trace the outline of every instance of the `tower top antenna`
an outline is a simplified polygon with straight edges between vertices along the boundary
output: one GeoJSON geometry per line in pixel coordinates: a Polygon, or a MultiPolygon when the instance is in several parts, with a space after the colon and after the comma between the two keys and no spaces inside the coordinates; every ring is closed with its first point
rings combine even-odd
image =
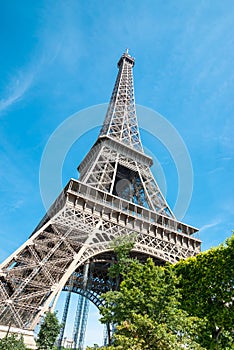
{"type": "Polygon", "coordinates": [[[126,48],[124,53],[122,55],[118,62],[118,67],[120,67],[124,60],[125,60],[132,65],[133,68],[135,60],[129,53],[129,48],[126,48]]]}

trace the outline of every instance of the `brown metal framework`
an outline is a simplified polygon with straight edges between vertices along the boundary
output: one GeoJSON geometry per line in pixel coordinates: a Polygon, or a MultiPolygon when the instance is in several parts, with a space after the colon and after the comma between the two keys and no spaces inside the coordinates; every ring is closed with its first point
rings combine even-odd
{"type": "Polygon", "coordinates": [[[151,172],[152,159],[144,153],[140,138],[135,109],[132,69],[135,60],[125,51],[118,63],[119,71],[105,120],[98,139],[79,167],[80,176],[79,180],[71,179],[28,240],[0,265],[0,325],[11,325],[21,329],[33,330],[41,317],[48,309],[52,301],[58,297],[62,289],[68,289],[86,296],[99,307],[102,302],[100,295],[114,286],[107,274],[108,267],[113,261],[114,255],[109,243],[118,236],[136,234],[136,240],[132,254],[143,261],[150,256],[159,264],[166,262],[174,263],[180,259],[196,255],[200,250],[200,241],[192,236],[198,229],[177,221],[161,192],[151,172]],[[92,275],[87,288],[83,289],[83,266],[88,263],[92,264],[92,275]]]}

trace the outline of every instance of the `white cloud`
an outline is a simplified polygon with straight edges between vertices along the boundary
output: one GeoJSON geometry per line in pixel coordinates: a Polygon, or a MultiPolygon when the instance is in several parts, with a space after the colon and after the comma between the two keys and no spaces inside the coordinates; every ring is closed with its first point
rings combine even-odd
{"type": "Polygon", "coordinates": [[[74,13],[76,13],[76,2],[72,3],[72,7],[66,5],[62,2],[59,1],[53,8],[47,4],[45,8],[41,13],[41,24],[38,30],[38,43],[32,52],[28,52],[28,64],[20,68],[16,73],[11,75],[9,80],[6,84],[1,93],[2,98],[0,100],[0,112],[1,114],[7,110],[17,102],[21,101],[32,86],[32,85],[36,83],[36,79],[46,77],[50,65],[55,63],[53,61],[58,60],[67,69],[73,70],[77,65],[78,56],[84,51],[84,46],[81,39],[82,35],[76,22],[76,18],[74,13]]]}
{"type": "Polygon", "coordinates": [[[215,221],[211,223],[203,225],[200,229],[199,232],[202,233],[206,230],[216,226],[220,223],[220,220],[216,220],[218,221],[215,221]]]}
{"type": "Polygon", "coordinates": [[[22,71],[17,72],[15,76],[13,76],[7,85],[3,94],[5,97],[0,100],[0,112],[4,111],[13,105],[13,104],[22,99],[32,84],[34,79],[35,71],[33,70],[29,70],[28,72],[22,71]]]}
{"type": "Polygon", "coordinates": [[[218,167],[214,168],[208,171],[208,175],[209,173],[210,175],[221,171],[224,171],[226,169],[223,167],[218,167]]]}

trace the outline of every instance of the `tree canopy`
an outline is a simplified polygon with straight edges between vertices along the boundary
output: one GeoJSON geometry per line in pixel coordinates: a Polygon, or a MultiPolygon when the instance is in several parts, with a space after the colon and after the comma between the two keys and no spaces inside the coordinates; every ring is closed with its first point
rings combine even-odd
{"type": "Polygon", "coordinates": [[[59,335],[60,329],[61,327],[55,313],[53,313],[49,311],[50,312],[47,312],[44,319],[39,331],[38,338],[36,341],[38,349],[43,350],[49,350],[53,349],[54,344],[58,335],[59,335]]]}
{"type": "Polygon", "coordinates": [[[0,350],[26,350],[26,347],[23,340],[23,337],[18,337],[14,334],[9,334],[2,339],[0,339],[0,350]]]}
{"type": "Polygon", "coordinates": [[[233,311],[234,293],[234,235],[226,243],[199,254],[195,257],[182,260],[174,265],[156,266],[150,258],[144,265],[136,260],[130,260],[125,256],[131,247],[129,243],[126,250],[126,242],[119,242],[118,248],[114,250],[118,256],[119,267],[112,268],[111,274],[121,274],[122,281],[118,291],[111,291],[103,295],[106,304],[101,310],[101,322],[115,325],[114,339],[111,345],[101,349],[136,350],[147,350],[212,349],[233,350],[233,334],[234,316],[233,311]],[[123,268],[126,261],[127,269],[123,268]]]}
{"type": "Polygon", "coordinates": [[[203,326],[203,321],[195,317],[189,317],[186,311],[182,310],[180,303],[180,294],[177,286],[179,282],[177,277],[173,270],[172,266],[161,267],[155,266],[152,260],[149,258],[145,264],[133,260],[126,273],[123,273],[123,281],[121,282],[119,291],[108,292],[103,296],[107,305],[101,309],[102,316],[101,321],[104,323],[109,323],[116,324],[113,346],[120,350],[138,350],[154,349],[172,350],[182,349],[185,345],[187,349],[204,349],[197,343],[198,335],[203,326]]]}
{"type": "Polygon", "coordinates": [[[174,266],[176,273],[180,278],[180,285],[183,301],[183,309],[187,311],[190,315],[197,316],[207,321],[201,342],[207,349],[234,349],[233,335],[234,323],[234,309],[233,305],[234,301],[234,235],[225,242],[216,248],[212,248],[205,252],[201,253],[195,257],[182,260],[174,266]]]}

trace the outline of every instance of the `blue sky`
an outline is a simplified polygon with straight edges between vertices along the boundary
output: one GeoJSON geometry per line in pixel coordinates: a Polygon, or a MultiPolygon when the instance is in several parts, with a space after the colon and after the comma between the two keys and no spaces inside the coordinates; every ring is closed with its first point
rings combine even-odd
{"type": "MultiPolygon", "coordinates": [[[[39,175],[41,157],[50,136],[58,126],[74,113],[88,107],[108,102],[117,73],[116,63],[127,46],[137,61],[134,69],[136,102],[158,112],[174,125],[186,144],[193,165],[194,181],[191,202],[183,221],[199,228],[204,250],[221,242],[230,235],[233,228],[234,201],[233,196],[233,166],[234,145],[233,141],[234,109],[233,95],[234,87],[234,2],[230,0],[216,1],[187,0],[117,1],[26,1],[16,2],[11,0],[0,3],[0,41],[1,45],[0,66],[0,224],[0,262],[25,241],[44,214],[45,210],[40,196],[39,175]]],[[[143,132],[142,139],[161,165],[167,185],[167,199],[172,209],[175,203],[178,184],[176,168],[170,155],[161,144],[152,142],[149,135],[143,132]]],[[[68,152],[62,171],[63,186],[67,183],[70,177],[77,177],[76,167],[94,142],[98,134],[98,128],[94,128],[79,139],[68,152]]],[[[90,339],[96,328],[92,328],[90,339]]],[[[85,127],[85,119],[80,122],[85,127]]]]}

